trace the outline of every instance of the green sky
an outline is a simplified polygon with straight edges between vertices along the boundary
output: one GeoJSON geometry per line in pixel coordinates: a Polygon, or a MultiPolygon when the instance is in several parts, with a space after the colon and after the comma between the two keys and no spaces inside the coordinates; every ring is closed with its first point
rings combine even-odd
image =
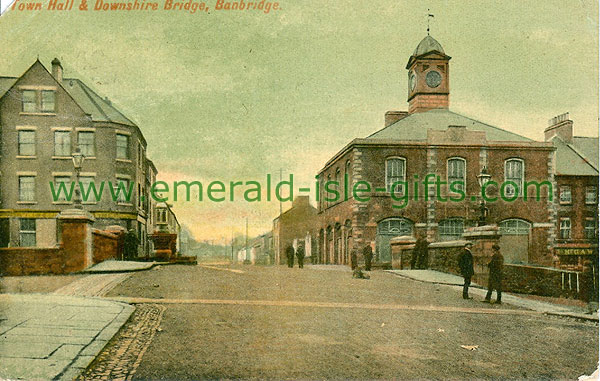
{"type": "MultiPolygon", "coordinates": [[[[38,56],[48,68],[53,57],[60,57],[67,76],[80,77],[139,124],[148,142],[148,153],[165,180],[264,180],[266,173],[294,173],[298,183],[310,184],[325,161],[355,137],[363,137],[383,127],[383,114],[388,110],[406,110],[407,76],[405,65],[414,48],[426,34],[427,7],[435,14],[431,34],[440,42],[451,59],[451,110],[535,139],[542,139],[548,118],[569,111],[574,122],[576,135],[598,136],[598,1],[421,1],[349,1],[281,0],[281,11],[271,13],[214,11],[194,14],[179,12],[6,12],[0,19],[0,75],[20,75],[38,56]]],[[[243,231],[245,217],[249,218],[251,235],[268,230],[280,207],[277,203],[248,204],[244,202],[214,204],[207,201],[175,204],[180,221],[187,225],[198,239],[219,238],[231,235],[231,230],[243,231]]]]}

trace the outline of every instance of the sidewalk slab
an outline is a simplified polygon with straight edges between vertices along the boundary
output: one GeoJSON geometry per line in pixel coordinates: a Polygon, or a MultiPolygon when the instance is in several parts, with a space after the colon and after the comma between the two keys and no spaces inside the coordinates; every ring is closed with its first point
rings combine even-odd
{"type": "Polygon", "coordinates": [[[2,333],[0,337],[0,379],[72,379],[81,373],[94,359],[134,311],[134,307],[126,304],[101,299],[59,295],[25,294],[0,294],[0,320],[2,324],[2,333]]]}
{"type": "MultiPolygon", "coordinates": [[[[501,302],[519,307],[540,312],[545,314],[557,316],[567,317],[598,322],[599,318],[598,313],[592,314],[584,314],[579,308],[560,305],[524,298],[508,293],[503,293],[501,302]]],[[[462,277],[455,275],[432,270],[384,270],[390,273],[409,279],[422,282],[438,284],[456,287],[457,289],[461,289],[464,282],[462,277]]],[[[471,295],[475,295],[484,299],[487,293],[487,289],[472,282],[469,292],[471,295]]]]}
{"type": "Polygon", "coordinates": [[[83,273],[98,274],[110,273],[129,272],[142,271],[150,269],[155,266],[163,263],[159,262],[146,262],[128,261],[106,260],[91,267],[81,272],[83,273]]]}

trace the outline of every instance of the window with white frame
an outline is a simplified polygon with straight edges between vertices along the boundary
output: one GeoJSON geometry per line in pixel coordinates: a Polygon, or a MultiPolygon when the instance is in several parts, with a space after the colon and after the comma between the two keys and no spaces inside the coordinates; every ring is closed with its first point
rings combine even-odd
{"type": "Polygon", "coordinates": [[[596,237],[596,222],[594,218],[592,217],[585,218],[584,233],[586,239],[595,239],[596,237]]]}
{"type": "Polygon", "coordinates": [[[28,218],[20,218],[19,242],[19,246],[24,247],[36,247],[36,220],[28,218]]]}
{"type": "Polygon", "coordinates": [[[70,131],[54,131],[54,156],[66,157],[71,156],[71,135],[70,131]]]}
{"type": "Polygon", "coordinates": [[[462,158],[449,158],[447,165],[447,176],[448,188],[450,191],[450,185],[454,183],[453,189],[459,189],[464,191],[466,184],[466,160],[462,158]]]}
{"type": "Polygon", "coordinates": [[[82,154],[86,157],[95,157],[95,137],[93,131],[78,131],[78,146],[82,154]]]}
{"type": "Polygon", "coordinates": [[[561,204],[571,204],[572,202],[571,187],[566,185],[562,185],[564,186],[560,186],[559,190],[560,198],[559,200],[561,204]]]}
{"type": "Polygon", "coordinates": [[[58,197],[52,201],[59,202],[67,202],[67,195],[71,187],[71,178],[67,176],[54,176],[54,193],[58,197]]]}
{"type": "Polygon", "coordinates": [[[570,239],[571,237],[571,222],[570,218],[561,218],[560,221],[560,232],[559,230],[560,239],[570,239]]]}
{"type": "Polygon", "coordinates": [[[18,156],[35,156],[36,152],[35,135],[35,130],[18,130],[18,156]]]}
{"type": "Polygon", "coordinates": [[[22,111],[28,113],[33,113],[37,111],[37,92],[34,90],[23,90],[22,93],[22,111]]]}
{"type": "Polygon", "coordinates": [[[130,158],[129,151],[129,136],[124,134],[117,134],[116,137],[116,146],[117,152],[116,150],[117,156],[116,154],[117,159],[128,159],[130,158]]]}
{"type": "Polygon", "coordinates": [[[451,218],[440,221],[438,226],[438,230],[441,241],[446,241],[457,240],[461,238],[464,231],[464,222],[462,218],[451,218]]]}
{"type": "Polygon", "coordinates": [[[96,197],[95,193],[93,189],[96,185],[94,176],[79,176],[79,182],[78,186],[81,185],[81,189],[80,189],[82,197],[82,201],[88,203],[95,203],[99,201],[96,197]],[[86,199],[84,199],[84,195],[86,199]]]}
{"type": "Polygon", "coordinates": [[[162,224],[167,223],[167,217],[166,209],[162,208],[161,208],[157,210],[157,222],[162,224]]]}
{"type": "Polygon", "coordinates": [[[403,158],[395,157],[393,158],[389,158],[386,160],[385,171],[386,190],[391,193],[392,192],[399,194],[404,194],[404,184],[406,173],[406,160],[403,158]]]}
{"type": "Polygon", "coordinates": [[[126,178],[117,178],[117,184],[115,187],[115,192],[117,195],[117,202],[120,203],[130,203],[131,201],[132,194],[130,192],[130,180],[126,178]],[[129,198],[128,200],[128,196],[129,194],[129,198]]]}
{"type": "Polygon", "coordinates": [[[35,176],[19,176],[18,180],[19,190],[19,201],[27,202],[31,202],[35,201],[35,176]]]}
{"type": "Polygon", "coordinates": [[[512,184],[507,184],[505,188],[505,195],[508,197],[514,196],[516,194],[521,194],[522,192],[524,177],[524,164],[523,160],[514,158],[516,159],[509,159],[505,161],[505,182],[511,181],[516,184],[517,188],[512,184]]]}
{"type": "Polygon", "coordinates": [[[591,204],[592,205],[597,203],[597,197],[598,191],[596,186],[587,186],[586,189],[585,199],[585,203],[589,205],[591,204]]]}
{"type": "Polygon", "coordinates": [[[41,112],[48,112],[50,113],[55,112],[55,91],[53,90],[42,90],[41,93],[41,112]]]}

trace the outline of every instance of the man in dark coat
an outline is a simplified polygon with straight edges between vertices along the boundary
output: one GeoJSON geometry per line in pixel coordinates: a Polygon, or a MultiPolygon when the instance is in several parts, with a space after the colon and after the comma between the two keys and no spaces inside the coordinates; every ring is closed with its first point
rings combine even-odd
{"type": "Polygon", "coordinates": [[[427,241],[424,237],[419,237],[415,244],[414,252],[413,256],[417,255],[416,256],[416,268],[421,269],[426,269],[428,264],[428,247],[429,243],[427,241]]]}
{"type": "Polygon", "coordinates": [[[357,250],[352,248],[350,260],[351,264],[351,269],[354,270],[357,268],[358,259],[357,258],[357,250]]]}
{"type": "Polygon", "coordinates": [[[468,242],[465,247],[458,260],[459,269],[464,279],[463,292],[463,299],[472,299],[468,294],[468,289],[470,285],[472,277],[474,273],[473,264],[473,257],[471,251],[472,243],[468,242]]]}
{"type": "Polygon", "coordinates": [[[367,244],[363,249],[363,255],[365,263],[365,271],[371,271],[371,264],[373,256],[372,248],[370,244],[367,244]]]}
{"type": "Polygon", "coordinates": [[[304,248],[302,243],[299,243],[296,252],[296,256],[298,261],[299,267],[299,268],[303,268],[303,265],[305,254],[304,248]]]}
{"type": "Polygon", "coordinates": [[[293,268],[294,264],[294,249],[290,244],[286,249],[287,264],[289,268],[293,268]]]}
{"type": "Polygon", "coordinates": [[[494,244],[492,247],[493,253],[491,260],[488,265],[489,269],[488,291],[484,301],[490,302],[493,290],[496,290],[497,296],[496,303],[501,304],[502,278],[504,259],[500,252],[500,248],[498,244],[494,244]]]}
{"type": "Polygon", "coordinates": [[[126,259],[133,259],[137,257],[137,251],[139,243],[138,239],[133,230],[129,230],[125,235],[124,240],[124,255],[126,259]]]}

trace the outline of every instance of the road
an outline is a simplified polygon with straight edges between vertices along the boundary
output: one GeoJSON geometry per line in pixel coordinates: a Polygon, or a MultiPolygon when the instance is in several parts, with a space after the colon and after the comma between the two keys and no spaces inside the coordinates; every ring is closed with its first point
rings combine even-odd
{"type": "Polygon", "coordinates": [[[166,266],[132,275],[108,293],[107,297],[126,299],[139,307],[132,320],[87,373],[88,378],[132,377],[139,379],[265,378],[270,379],[378,378],[423,379],[575,379],[596,369],[598,358],[598,326],[592,323],[548,316],[515,307],[483,304],[478,300],[463,300],[456,288],[417,282],[379,271],[372,272],[370,280],[353,279],[347,269],[338,267],[308,266],[304,269],[280,267],[228,266],[166,266]],[[476,346],[474,350],[466,350],[463,346],[476,346]]]}

